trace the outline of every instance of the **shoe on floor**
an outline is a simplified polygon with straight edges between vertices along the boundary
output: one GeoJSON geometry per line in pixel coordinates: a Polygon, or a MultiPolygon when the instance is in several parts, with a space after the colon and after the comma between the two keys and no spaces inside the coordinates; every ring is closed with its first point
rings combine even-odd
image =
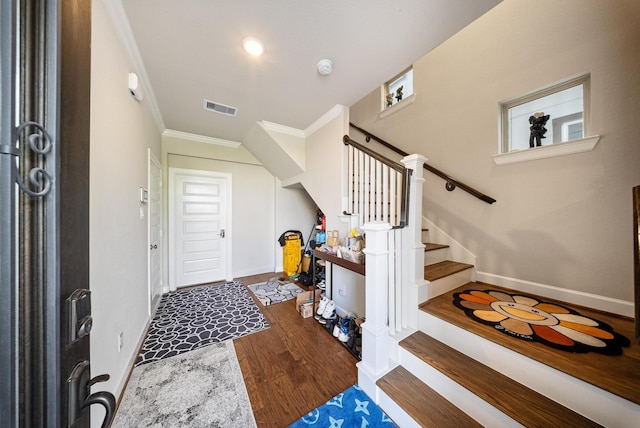
{"type": "Polygon", "coordinates": [[[338,321],[335,325],[332,333],[335,338],[337,338],[339,337],[340,329],[340,321],[338,321]]]}
{"type": "Polygon", "coordinates": [[[327,321],[327,319],[335,319],[336,317],[335,308],[335,304],[333,300],[329,300],[325,307],[320,319],[319,320],[320,323],[326,325],[327,321]]]}
{"type": "Polygon", "coordinates": [[[350,325],[354,318],[350,318],[346,317],[340,320],[339,327],[339,331],[338,338],[341,342],[345,343],[348,342],[352,334],[349,329],[350,325]]]}
{"type": "Polygon", "coordinates": [[[320,319],[326,307],[327,302],[328,304],[329,299],[323,296],[320,301],[318,305],[316,313],[314,316],[315,319],[318,320],[320,319]]]}

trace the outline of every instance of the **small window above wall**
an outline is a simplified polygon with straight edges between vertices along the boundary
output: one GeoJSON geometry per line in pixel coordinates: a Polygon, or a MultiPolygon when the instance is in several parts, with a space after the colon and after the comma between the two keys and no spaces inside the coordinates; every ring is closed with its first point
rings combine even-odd
{"type": "Polygon", "coordinates": [[[587,135],[588,125],[588,110],[589,76],[585,75],[515,99],[506,101],[500,104],[502,129],[501,153],[507,153],[512,151],[533,148],[582,139],[587,135]]]}
{"type": "Polygon", "coordinates": [[[414,98],[413,85],[413,68],[410,67],[386,83],[382,87],[382,107],[380,116],[384,117],[394,111],[400,109],[402,105],[407,105],[412,103],[414,98]]]}

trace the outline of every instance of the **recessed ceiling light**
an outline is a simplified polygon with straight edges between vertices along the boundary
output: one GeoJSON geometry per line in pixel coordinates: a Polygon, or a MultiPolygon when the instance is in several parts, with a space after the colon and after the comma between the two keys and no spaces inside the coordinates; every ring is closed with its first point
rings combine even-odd
{"type": "Polygon", "coordinates": [[[261,41],[253,37],[247,37],[242,40],[242,45],[245,51],[249,54],[253,56],[261,56],[264,52],[264,47],[261,41]]]}

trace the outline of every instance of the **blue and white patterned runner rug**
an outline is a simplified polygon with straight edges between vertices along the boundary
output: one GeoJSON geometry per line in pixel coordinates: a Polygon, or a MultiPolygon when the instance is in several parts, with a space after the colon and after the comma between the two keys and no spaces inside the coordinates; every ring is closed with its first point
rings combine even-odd
{"type": "Polygon", "coordinates": [[[328,428],[345,428],[382,427],[389,428],[397,426],[373,401],[358,385],[354,385],[330,400],[321,406],[313,410],[289,426],[289,428],[317,427],[328,428]]]}
{"type": "Polygon", "coordinates": [[[269,328],[269,324],[243,284],[237,281],[191,288],[164,295],[161,300],[156,315],[152,321],[144,343],[134,366],[136,366],[174,356],[206,346],[210,344],[240,337],[269,328]]]}

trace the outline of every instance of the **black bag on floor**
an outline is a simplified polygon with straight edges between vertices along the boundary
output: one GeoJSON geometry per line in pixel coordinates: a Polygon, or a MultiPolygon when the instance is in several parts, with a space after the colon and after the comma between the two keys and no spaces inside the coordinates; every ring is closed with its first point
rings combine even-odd
{"type": "Polygon", "coordinates": [[[299,274],[298,278],[298,282],[299,282],[307,286],[309,286],[313,284],[313,275],[307,272],[303,272],[299,274]]]}

